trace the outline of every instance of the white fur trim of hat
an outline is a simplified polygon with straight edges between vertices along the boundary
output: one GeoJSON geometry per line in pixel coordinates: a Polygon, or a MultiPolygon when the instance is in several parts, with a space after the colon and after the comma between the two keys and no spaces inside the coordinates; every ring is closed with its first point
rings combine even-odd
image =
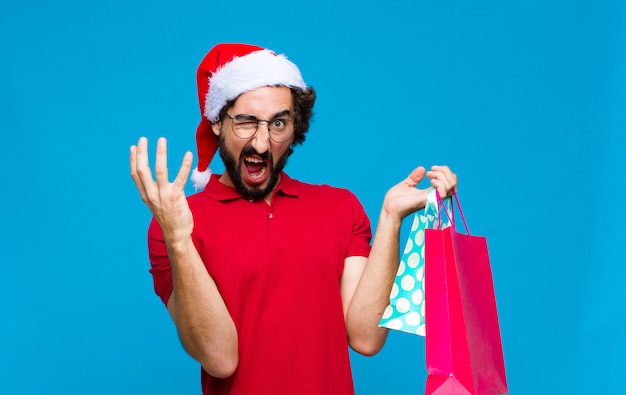
{"type": "Polygon", "coordinates": [[[306,85],[297,66],[283,55],[277,55],[269,50],[260,50],[240,57],[236,57],[216,71],[209,79],[209,89],[206,95],[206,103],[204,115],[210,122],[214,123],[218,121],[220,112],[228,102],[235,99],[245,92],[265,86],[287,86],[305,89],[306,85]]]}

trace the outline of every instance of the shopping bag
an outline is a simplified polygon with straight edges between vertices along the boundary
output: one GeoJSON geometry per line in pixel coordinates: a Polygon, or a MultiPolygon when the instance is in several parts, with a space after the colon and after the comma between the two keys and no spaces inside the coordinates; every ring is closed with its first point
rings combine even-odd
{"type": "MultiPolygon", "coordinates": [[[[446,215],[440,216],[435,189],[431,189],[427,195],[427,201],[424,209],[419,211],[415,214],[411,229],[399,264],[390,295],[390,302],[383,314],[378,326],[424,336],[425,331],[424,320],[425,315],[424,294],[424,231],[429,228],[447,228],[450,223],[446,215]]],[[[446,209],[451,210],[451,199],[445,199],[446,209]]]]}
{"type": "Polygon", "coordinates": [[[468,234],[457,233],[453,213],[444,207],[442,215],[447,215],[452,223],[450,227],[443,229],[426,229],[425,234],[425,245],[426,363],[428,372],[425,394],[430,395],[500,395],[508,392],[494,289],[486,238],[470,234],[455,193],[456,204],[468,234]]]}

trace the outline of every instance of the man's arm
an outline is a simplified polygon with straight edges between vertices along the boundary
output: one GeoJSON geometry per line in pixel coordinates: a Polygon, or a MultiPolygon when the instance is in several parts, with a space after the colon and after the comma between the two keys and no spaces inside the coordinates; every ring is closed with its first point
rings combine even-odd
{"type": "Polygon", "coordinates": [[[388,221],[380,217],[369,257],[350,257],[346,259],[342,281],[342,293],[348,338],[351,347],[361,354],[369,356],[376,354],[384,345],[388,332],[386,328],[377,327],[385,309],[389,303],[389,296],[397,270],[398,254],[398,233],[392,223],[382,226],[381,221],[388,221]]]}
{"type": "Polygon", "coordinates": [[[399,234],[402,221],[407,215],[424,207],[428,190],[415,188],[425,175],[430,179],[432,187],[437,188],[442,196],[446,196],[456,189],[457,176],[444,166],[434,166],[427,174],[422,166],[414,170],[405,180],[391,188],[385,196],[369,257],[350,257],[346,259],[344,270],[341,281],[341,288],[347,332],[350,345],[355,351],[365,355],[374,355],[382,348],[385,342],[388,330],[377,326],[389,301],[389,297],[398,267],[399,255],[399,234]]]}
{"type": "Polygon", "coordinates": [[[192,357],[200,362],[207,372],[216,377],[229,377],[235,370],[238,363],[238,349],[236,328],[215,283],[207,271],[192,241],[193,218],[183,191],[191,168],[192,154],[187,152],[174,183],[169,183],[166,156],[166,141],[162,138],[158,140],[155,170],[156,182],[152,179],[152,173],[148,165],[147,142],[146,138],[141,138],[137,146],[132,146],[130,155],[131,175],[143,200],[149,208],[160,226],[170,262],[173,281],[173,290],[166,306],[177,328],[183,346],[192,357]]]}
{"type": "Polygon", "coordinates": [[[233,374],[237,367],[238,361],[238,345],[236,328],[213,279],[208,273],[190,237],[188,240],[168,244],[168,253],[172,270],[173,290],[167,304],[168,310],[177,328],[181,342],[186,351],[195,359],[199,361],[207,372],[214,377],[226,378],[233,374]]]}

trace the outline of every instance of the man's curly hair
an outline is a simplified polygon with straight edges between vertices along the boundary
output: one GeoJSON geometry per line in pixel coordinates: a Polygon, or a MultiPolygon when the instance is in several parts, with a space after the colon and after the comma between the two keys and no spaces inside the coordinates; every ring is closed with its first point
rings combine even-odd
{"type": "Polygon", "coordinates": [[[305,139],[305,135],[309,128],[313,113],[312,111],[316,98],[316,93],[313,87],[308,87],[304,90],[297,88],[292,88],[291,90],[294,104],[294,125],[295,129],[294,134],[294,139],[292,146],[298,145],[303,143],[305,139]]]}

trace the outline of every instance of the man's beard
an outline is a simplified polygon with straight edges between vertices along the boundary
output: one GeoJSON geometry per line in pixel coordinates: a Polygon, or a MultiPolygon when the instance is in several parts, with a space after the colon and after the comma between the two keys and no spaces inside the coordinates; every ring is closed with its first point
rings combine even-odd
{"type": "Polygon", "coordinates": [[[218,137],[220,156],[224,162],[225,168],[236,190],[241,194],[244,199],[257,201],[264,198],[273,191],[279,180],[280,174],[287,163],[288,158],[293,151],[291,147],[281,156],[274,166],[271,152],[267,150],[264,154],[260,154],[250,145],[246,145],[242,151],[239,160],[226,148],[222,135],[218,137]],[[250,188],[244,184],[242,176],[243,157],[248,155],[257,155],[268,162],[268,169],[265,170],[270,172],[270,176],[265,187],[263,188],[254,185],[250,188]]]}

